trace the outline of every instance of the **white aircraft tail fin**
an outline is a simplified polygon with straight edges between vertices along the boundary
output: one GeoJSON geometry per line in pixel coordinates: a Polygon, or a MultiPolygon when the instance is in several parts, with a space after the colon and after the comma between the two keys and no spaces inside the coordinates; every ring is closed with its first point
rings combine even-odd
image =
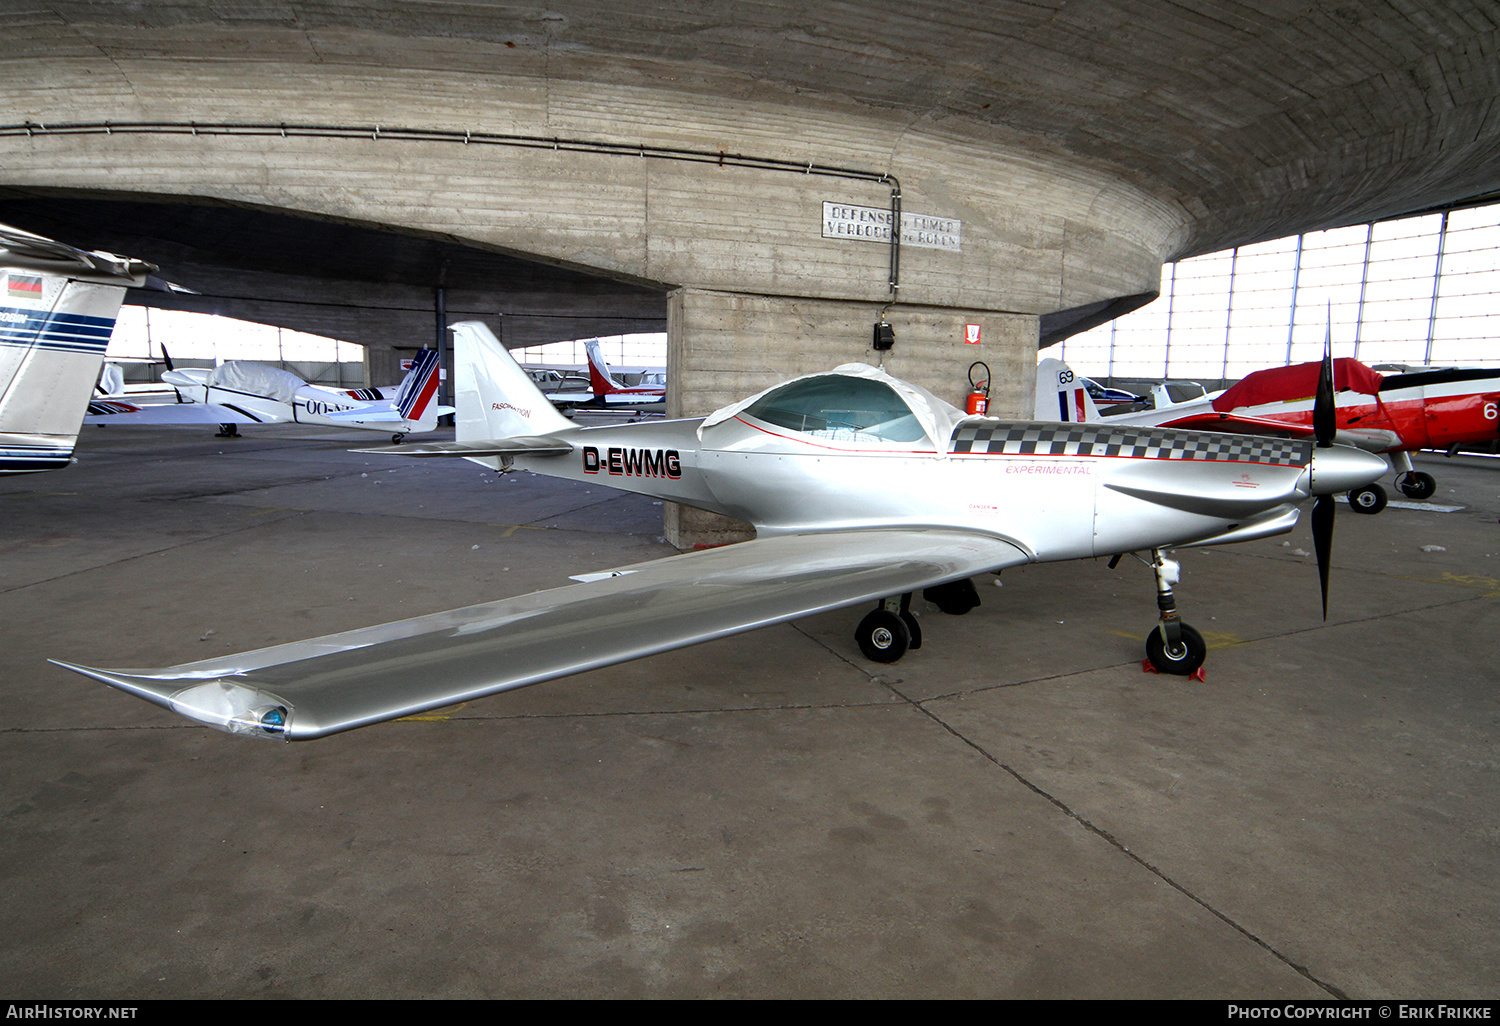
{"type": "Polygon", "coordinates": [[[68,465],[90,397],[101,374],[104,355],[127,287],[143,285],[154,266],[101,253],[90,253],[0,225],[0,473],[21,473],[54,469],[68,465]]]}
{"type": "Polygon", "coordinates": [[[422,349],[418,353],[411,366],[401,383],[394,401],[396,409],[404,419],[420,424],[436,424],[438,407],[435,401],[440,381],[440,371],[438,355],[434,350],[422,349]]]}
{"type": "Polygon", "coordinates": [[[455,341],[454,356],[456,383],[456,442],[492,440],[523,436],[535,436],[572,428],[572,424],[558,412],[485,324],[475,321],[464,321],[451,326],[455,341]]]}
{"type": "Polygon", "coordinates": [[[624,387],[614,379],[600,348],[599,340],[595,338],[585,342],[590,372],[591,385],[595,394],[601,396],[613,391],[618,391],[624,387]]]}
{"type": "Polygon", "coordinates": [[[125,387],[125,381],[124,370],[119,364],[105,361],[95,388],[102,396],[116,396],[124,393],[125,387]]]}
{"type": "Polygon", "coordinates": [[[1035,417],[1040,421],[1097,422],[1102,416],[1079,376],[1066,363],[1049,357],[1038,364],[1035,417]]]}

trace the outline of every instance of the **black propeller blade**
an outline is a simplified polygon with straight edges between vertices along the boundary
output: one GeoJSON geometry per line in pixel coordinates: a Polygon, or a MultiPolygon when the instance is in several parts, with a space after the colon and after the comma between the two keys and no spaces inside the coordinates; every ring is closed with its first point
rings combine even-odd
{"type": "Polygon", "coordinates": [[[1332,446],[1337,429],[1334,387],[1334,370],[1331,349],[1331,324],[1329,334],[1325,336],[1325,350],[1318,381],[1313,414],[1313,421],[1316,443],[1320,447],[1332,446]]]}
{"type": "MultiPolygon", "coordinates": [[[[161,346],[165,366],[168,371],[175,370],[174,364],[164,343],[161,346]]],[[[173,389],[177,403],[181,404],[184,401],[179,390],[174,385],[173,389]]]]}
{"type": "Polygon", "coordinates": [[[1311,525],[1320,580],[1321,588],[1323,619],[1327,620],[1331,548],[1336,502],[1335,496],[1323,495],[1316,498],[1312,511],[1311,525]]]}
{"type": "MultiPolygon", "coordinates": [[[[1325,338],[1325,351],[1320,369],[1313,412],[1314,432],[1317,448],[1331,447],[1337,430],[1334,382],[1334,369],[1331,351],[1331,309],[1329,325],[1325,338]]],[[[1320,579],[1324,621],[1327,617],[1330,560],[1336,501],[1332,495],[1319,495],[1314,504],[1311,525],[1320,579]]]]}

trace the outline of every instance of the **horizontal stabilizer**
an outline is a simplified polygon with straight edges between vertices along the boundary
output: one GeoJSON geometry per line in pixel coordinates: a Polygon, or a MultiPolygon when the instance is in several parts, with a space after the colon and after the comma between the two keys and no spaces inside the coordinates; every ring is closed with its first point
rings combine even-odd
{"type": "Polygon", "coordinates": [[[526,455],[546,456],[561,455],[572,452],[573,448],[569,443],[544,436],[522,436],[513,438],[463,442],[425,443],[351,450],[358,453],[420,457],[439,457],[462,458],[526,455]]]}

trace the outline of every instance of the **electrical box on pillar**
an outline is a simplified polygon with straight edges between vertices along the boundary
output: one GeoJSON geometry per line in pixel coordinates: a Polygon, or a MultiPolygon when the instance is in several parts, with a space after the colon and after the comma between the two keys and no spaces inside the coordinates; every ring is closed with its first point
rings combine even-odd
{"type": "Polygon", "coordinates": [[[987,412],[988,400],[990,388],[990,371],[987,365],[981,361],[977,361],[969,367],[969,382],[971,387],[966,402],[966,412],[970,415],[984,416],[987,412]],[[983,368],[983,378],[976,383],[974,375],[975,368],[983,368]]]}
{"type": "Polygon", "coordinates": [[[877,351],[889,351],[894,345],[894,334],[892,326],[882,319],[874,324],[872,348],[877,351]]]}

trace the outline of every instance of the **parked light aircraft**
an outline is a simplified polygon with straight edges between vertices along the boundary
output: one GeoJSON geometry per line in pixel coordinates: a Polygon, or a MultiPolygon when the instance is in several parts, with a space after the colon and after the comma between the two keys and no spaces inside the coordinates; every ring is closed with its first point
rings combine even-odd
{"type": "Polygon", "coordinates": [[[666,387],[664,373],[659,381],[644,382],[633,386],[623,385],[616,380],[603,356],[598,339],[592,339],[585,343],[588,359],[591,386],[594,397],[594,405],[611,406],[664,406],[666,387]]]}
{"type": "MultiPolygon", "coordinates": [[[[1437,489],[1434,477],[1414,469],[1410,453],[1423,449],[1443,449],[1500,439],[1500,368],[1443,368],[1384,375],[1353,359],[1334,359],[1338,442],[1387,456],[1396,473],[1395,486],[1412,499],[1429,499],[1437,489]]],[[[1069,419],[1113,424],[1198,429],[1269,437],[1312,438],[1314,394],[1322,363],[1306,363],[1254,372],[1224,392],[1164,409],[1107,416],[1076,398],[1071,369],[1051,359],[1038,366],[1039,404],[1051,408],[1051,390],[1074,397],[1057,407],[1069,419]]],[[[1376,514],[1388,504],[1384,488],[1373,483],[1349,492],[1350,506],[1361,513],[1376,514]]]]}
{"type": "Polygon", "coordinates": [[[59,469],[69,465],[91,391],[100,375],[103,359],[127,287],[142,287],[157,268],[144,262],[101,252],[88,252],[8,226],[0,226],[0,370],[0,475],[59,469]]]}
{"type": "Polygon", "coordinates": [[[381,450],[417,456],[463,457],[499,471],[516,469],[613,486],[741,518],[756,526],[757,539],[576,577],[574,586],[158,670],[105,670],[58,664],[228,732],[299,740],[315,738],[828,610],[873,601],[855,636],[866,657],[890,663],[920,641],[907,603],[919,591],[947,612],[965,612],[978,603],[971,576],[1021,564],[1150,551],[1162,616],[1146,643],[1148,659],[1165,672],[1188,674],[1204,662],[1204,639],[1178,616],[1173,595],[1179,567],[1162,549],[1259,538],[1291,530],[1302,502],[1316,495],[1313,522],[1325,603],[1334,493],[1360,486],[1386,470],[1378,456],[1331,443],[1331,426],[1321,423],[1318,443],[1197,432],[1002,420],[966,415],[926,390],[861,363],[791,380],[702,418],[579,428],[557,413],[482,323],[454,325],[458,408],[457,441],[381,450]]]}
{"type": "Polygon", "coordinates": [[[393,432],[392,441],[398,443],[408,434],[434,431],[439,416],[454,410],[433,403],[438,384],[438,357],[435,351],[421,349],[393,398],[383,398],[380,390],[341,390],[310,384],[287,370],[247,361],[229,361],[215,368],[189,368],[164,371],[162,381],[176,390],[175,399],[151,404],[139,403],[129,396],[109,396],[92,402],[85,424],[102,425],[218,424],[222,434],[234,434],[237,425],[290,422],[393,432]]]}

